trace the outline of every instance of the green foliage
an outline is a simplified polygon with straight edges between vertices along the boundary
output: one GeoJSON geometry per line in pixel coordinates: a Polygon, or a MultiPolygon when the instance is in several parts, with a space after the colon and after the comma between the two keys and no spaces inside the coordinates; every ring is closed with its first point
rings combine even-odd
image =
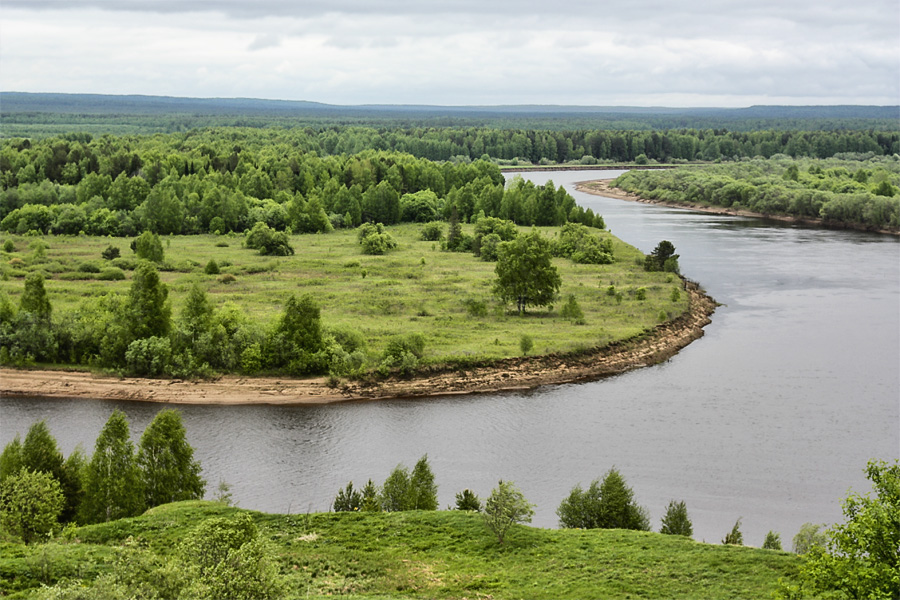
{"type": "Polygon", "coordinates": [[[0,482],[0,524],[4,530],[23,539],[26,544],[49,533],[58,523],[58,519],[65,505],[65,499],[59,483],[52,474],[24,469],[0,482]]]}
{"type": "Polygon", "coordinates": [[[534,512],[532,504],[527,501],[522,493],[513,482],[500,480],[485,502],[482,514],[485,525],[496,537],[499,544],[503,543],[513,525],[517,524],[530,523],[534,512]]]}
{"type": "Polygon", "coordinates": [[[282,231],[277,231],[269,227],[266,223],[260,222],[256,222],[247,234],[245,243],[248,248],[257,249],[261,255],[284,256],[294,255],[294,248],[290,245],[288,235],[282,231]]]}
{"type": "Polygon", "coordinates": [[[732,529],[725,537],[722,541],[722,544],[729,545],[743,545],[743,536],[740,530],[741,520],[743,519],[738,518],[732,529]]]}
{"type": "Polygon", "coordinates": [[[381,507],[379,501],[377,488],[371,479],[369,479],[361,492],[361,510],[367,512],[381,512],[381,507]]]}
{"type": "Polygon", "coordinates": [[[431,221],[424,224],[421,231],[420,239],[424,241],[441,241],[444,237],[444,223],[440,221],[431,221]]]}
{"type": "Polygon", "coordinates": [[[52,310],[50,301],[44,286],[44,279],[43,275],[37,272],[33,272],[26,275],[24,291],[20,300],[19,310],[22,312],[32,313],[37,319],[49,322],[52,310]]]}
{"type": "Polygon", "coordinates": [[[22,446],[19,434],[17,433],[14,439],[5,446],[0,456],[0,483],[2,483],[6,478],[16,474],[21,471],[23,466],[22,453],[22,446]]]}
{"type": "Polygon", "coordinates": [[[794,537],[792,541],[792,551],[797,554],[803,555],[809,552],[814,548],[818,547],[825,548],[828,539],[824,531],[825,525],[821,524],[808,523],[803,524],[798,532],[794,537]]]}
{"type": "Polygon", "coordinates": [[[562,281],[551,259],[550,243],[540,235],[537,229],[533,229],[529,234],[519,236],[513,241],[501,244],[498,251],[498,260],[495,270],[497,277],[493,292],[504,302],[514,302],[520,314],[524,313],[528,306],[547,306],[555,300],[562,281]]]}
{"type": "Polygon", "coordinates": [[[157,507],[136,518],[76,528],[66,534],[67,542],[28,546],[6,542],[0,553],[0,593],[15,597],[116,599],[197,597],[190,588],[198,572],[189,550],[180,550],[200,524],[210,519],[234,520],[242,512],[250,515],[257,527],[257,539],[265,539],[270,547],[265,559],[275,561],[284,580],[283,597],[385,597],[474,598],[486,592],[498,599],[549,597],[564,599],[636,597],[686,599],[701,597],[730,598],[766,598],[772,595],[779,577],[792,578],[802,559],[792,554],[697,543],[685,538],[621,530],[587,531],[518,527],[501,547],[487,535],[482,515],[463,511],[421,511],[401,513],[309,514],[263,514],[230,508],[221,503],[194,501],[157,507]]]}
{"type": "Polygon", "coordinates": [[[531,336],[527,334],[520,335],[519,346],[522,355],[526,355],[533,349],[534,345],[533,340],[531,336]]]}
{"type": "Polygon", "coordinates": [[[602,239],[593,234],[585,225],[577,223],[566,223],[560,230],[559,237],[553,245],[553,251],[556,256],[568,257],[578,264],[610,264],[615,261],[611,238],[607,237],[602,239]]]}
{"type": "MultiPolygon", "coordinates": [[[[631,171],[613,181],[615,186],[649,199],[688,205],[714,205],[748,210],[765,215],[780,214],[809,219],[822,219],[860,228],[900,229],[900,199],[896,195],[896,189],[900,183],[900,170],[895,160],[862,154],[824,160],[790,160],[783,157],[774,157],[770,160],[758,159],[736,163],[709,166],[702,169],[675,169],[664,172],[631,171]]],[[[826,151],[821,157],[832,156],[826,151]]]]}
{"type": "Polygon", "coordinates": [[[397,465],[389,475],[382,486],[379,496],[380,504],[382,508],[385,512],[393,512],[409,510],[410,504],[410,478],[408,468],[402,465],[397,465]]]}
{"type": "Polygon", "coordinates": [[[584,314],[574,294],[569,294],[566,301],[560,311],[560,316],[565,319],[583,323],[584,321],[584,314]]]}
{"type": "Polygon", "coordinates": [[[215,259],[211,259],[204,268],[204,273],[210,275],[216,275],[220,273],[220,269],[218,264],[215,259]]]}
{"type": "Polygon", "coordinates": [[[645,271],[655,271],[678,272],[678,267],[677,260],[679,256],[675,254],[675,248],[673,244],[667,240],[662,240],[656,247],[645,259],[644,265],[645,271]]]}
{"type": "Polygon", "coordinates": [[[129,344],[125,353],[125,365],[129,374],[142,377],[159,377],[171,373],[173,369],[173,352],[169,338],[152,336],[146,338],[136,339],[129,344]]]}
{"type": "Polygon", "coordinates": [[[427,459],[427,454],[424,454],[417,462],[413,469],[410,479],[410,508],[413,510],[437,510],[438,506],[437,493],[437,486],[434,481],[434,476],[427,459]]]}
{"type": "Polygon", "coordinates": [[[15,246],[14,242],[10,239],[6,239],[3,244],[2,248],[4,252],[11,253],[15,252],[15,246]]]}
{"type": "Polygon", "coordinates": [[[139,514],[144,508],[144,495],[141,475],[135,458],[133,445],[130,439],[129,425],[123,412],[116,410],[111,415],[97,438],[93,455],[85,470],[84,487],[84,497],[81,507],[81,521],[91,523],[106,522],[139,514]]]}
{"type": "Polygon", "coordinates": [[[780,534],[770,530],[766,535],[762,547],[763,549],[774,550],[782,551],[782,548],[780,534]]]}
{"type": "Polygon", "coordinates": [[[800,571],[801,592],[818,597],[824,593],[837,591],[851,598],[900,598],[900,462],[895,461],[891,464],[884,461],[872,460],[867,464],[866,474],[872,485],[874,494],[861,495],[852,493],[843,502],[844,523],[838,524],[827,530],[827,546],[811,545],[800,571]]]}
{"type": "Polygon", "coordinates": [[[199,499],[204,496],[206,483],[201,476],[201,466],[193,457],[194,450],[186,440],[186,434],[179,412],[171,409],[159,411],[141,437],[137,451],[136,462],[141,471],[145,507],[152,507],[176,501],[199,499]]]}
{"type": "Polygon", "coordinates": [[[363,499],[359,491],[354,489],[352,481],[344,488],[339,490],[337,495],[334,500],[332,507],[335,512],[346,512],[359,511],[361,507],[363,499]]]}
{"type": "Polygon", "coordinates": [[[271,552],[266,546],[249,514],[240,513],[233,518],[212,518],[201,523],[188,537],[180,548],[181,556],[191,576],[189,586],[182,594],[199,600],[227,598],[242,600],[280,598],[284,594],[283,583],[279,575],[271,552]]]}
{"type": "Polygon", "coordinates": [[[117,247],[112,245],[108,245],[101,253],[102,258],[106,260],[112,260],[120,257],[120,249],[117,247]]]}
{"type": "Polygon", "coordinates": [[[162,262],[164,258],[164,252],[160,238],[157,234],[150,231],[145,231],[131,242],[131,248],[138,258],[158,263],[162,262]]]}
{"type": "Polygon", "coordinates": [[[679,535],[687,537],[692,537],[693,533],[692,524],[687,511],[685,502],[671,500],[668,505],[665,514],[661,520],[660,534],[679,535]]]}
{"type": "Polygon", "coordinates": [[[597,528],[608,529],[631,529],[645,531],[650,531],[649,519],[647,510],[634,502],[632,489],[626,486],[624,477],[614,468],[609,470],[602,481],[594,480],[585,491],[578,484],[573,488],[568,497],[563,500],[556,511],[561,527],[589,529],[597,528]]]}
{"type": "Polygon", "coordinates": [[[455,506],[456,510],[480,512],[482,509],[482,504],[480,499],[475,493],[468,489],[464,489],[463,491],[456,494],[455,499],[455,506]]]}
{"type": "Polygon", "coordinates": [[[152,336],[163,337],[169,333],[171,325],[171,307],[168,301],[168,288],[160,279],[158,272],[153,264],[148,262],[141,262],[133,272],[127,307],[128,323],[132,339],[148,338],[152,336]]]}

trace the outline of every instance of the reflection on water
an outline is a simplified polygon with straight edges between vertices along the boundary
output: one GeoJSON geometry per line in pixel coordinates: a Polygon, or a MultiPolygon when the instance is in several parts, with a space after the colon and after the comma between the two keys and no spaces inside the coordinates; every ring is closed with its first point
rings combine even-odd
{"type": "MultiPolygon", "coordinates": [[[[816,230],[756,219],[719,216],[574,194],[579,203],[601,213],[615,234],[648,253],[663,238],[675,243],[683,271],[723,303],[703,337],[666,363],[597,382],[549,387],[531,392],[315,407],[181,407],[189,435],[212,489],[221,478],[229,482],[240,506],[274,512],[326,511],[337,490],[347,482],[382,481],[398,462],[410,466],[426,452],[437,478],[441,506],[452,504],[455,493],[467,487],[486,496],[499,478],[514,480],[537,507],[535,525],[556,526],[555,508],[575,483],[587,484],[615,465],[634,489],[637,500],[650,509],[655,529],[669,499],[686,500],[697,538],[718,543],[741,516],[746,543],[760,546],[767,530],[774,529],[788,542],[804,522],[833,522],[841,519],[839,501],[851,486],[862,492],[870,488],[861,471],[868,459],[900,457],[900,321],[900,244],[896,238],[855,232],[816,230]]],[[[0,399],[0,442],[5,443],[36,420],[45,418],[67,454],[80,442],[88,451],[113,407],[122,408],[130,418],[135,441],[160,407],[141,403],[12,399],[0,399]]],[[[537,184],[548,178],[573,190],[573,182],[598,177],[586,172],[528,174],[537,184]]]]}

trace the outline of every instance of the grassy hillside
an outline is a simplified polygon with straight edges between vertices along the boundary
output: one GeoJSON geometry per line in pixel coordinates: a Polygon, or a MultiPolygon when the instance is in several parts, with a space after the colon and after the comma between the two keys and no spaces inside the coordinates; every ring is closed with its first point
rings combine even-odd
{"type": "MultiPolygon", "coordinates": [[[[438,243],[419,241],[420,225],[408,224],[388,228],[400,247],[384,256],[363,255],[354,230],[341,230],[328,234],[293,235],[290,240],[297,254],[287,257],[263,256],[243,246],[243,235],[198,235],[164,237],[165,257],[160,278],[167,284],[176,322],[192,284],[199,281],[217,309],[230,302],[263,329],[276,320],[290,294],[312,293],[320,307],[324,327],[356,330],[366,338],[369,355],[377,358],[392,335],[421,332],[426,342],[424,361],[434,363],[453,358],[499,358],[520,355],[519,338],[526,333],[534,339],[534,353],[565,351],[598,346],[634,335],[684,311],[688,300],[683,292],[676,299],[673,292],[681,282],[671,274],[645,272],[641,266],[642,252],[613,237],[616,263],[609,265],[578,265],[568,259],[553,259],[562,279],[561,300],[553,311],[532,309],[525,317],[507,313],[492,296],[495,263],[483,261],[469,253],[442,252],[438,243]],[[574,294],[584,313],[583,325],[559,316],[562,301],[574,294]],[[215,275],[205,274],[204,267],[214,259],[222,271],[215,275]],[[606,293],[612,284],[621,295],[619,299],[606,293]],[[639,299],[638,288],[645,288],[646,300],[639,299]]],[[[27,272],[42,271],[55,320],[80,311],[83,303],[109,293],[127,294],[136,259],[129,247],[130,239],[81,236],[3,236],[13,241],[14,252],[0,252],[0,289],[17,306],[27,272]],[[113,264],[121,266],[127,278],[117,281],[100,280],[91,270],[102,270],[113,264]],[[101,258],[101,252],[110,244],[120,249],[122,258],[110,262],[101,258]]],[[[558,228],[543,228],[541,233],[552,238],[558,228]]]]}
{"type": "MultiPolygon", "coordinates": [[[[502,546],[486,531],[479,514],[454,511],[421,512],[392,513],[340,513],[297,515],[251,514],[284,579],[288,597],[319,597],[339,595],[361,598],[713,598],[769,598],[780,577],[792,577],[801,561],[794,554],[743,547],[706,544],[675,536],[620,530],[549,530],[517,526],[502,546]]],[[[27,546],[6,542],[0,545],[0,594],[27,599],[41,584],[52,585],[65,578],[88,583],[108,570],[129,544],[150,557],[176,557],[179,545],[197,524],[210,517],[232,516],[245,511],[210,502],[184,502],[154,508],[141,517],[78,528],[50,544],[27,546]]]]}

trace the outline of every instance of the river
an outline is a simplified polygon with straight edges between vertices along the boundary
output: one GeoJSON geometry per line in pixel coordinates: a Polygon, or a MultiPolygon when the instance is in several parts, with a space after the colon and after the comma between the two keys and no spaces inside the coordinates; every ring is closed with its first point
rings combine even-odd
{"type": "MultiPolygon", "coordinates": [[[[621,172],[530,172],[533,181],[563,183],[582,205],[601,213],[614,234],[648,253],[663,238],[675,243],[682,270],[722,303],[703,336],[666,363],[596,382],[546,387],[531,392],[304,407],[181,407],[189,437],[213,492],[220,479],[228,482],[239,506],[271,512],[327,511],[337,490],[351,480],[360,487],[369,478],[380,484],[398,462],[410,467],[426,452],[435,474],[442,508],[453,503],[455,493],[469,487],[485,498],[499,478],[515,481],[536,508],[534,526],[556,527],[555,508],[577,482],[585,486],[615,465],[633,488],[636,500],[649,509],[654,530],[670,499],[685,500],[697,539],[718,543],[740,517],[745,544],[759,546],[770,529],[780,533],[786,549],[803,522],[832,523],[842,520],[840,501],[850,489],[865,493],[871,488],[862,471],[870,458],[895,459],[900,455],[900,242],[893,236],[798,227],[751,218],[728,217],[608,199],[575,192],[573,183],[621,172]]],[[[127,412],[135,441],[161,406],[141,403],[1,398],[0,441],[3,445],[38,419],[45,419],[67,455],[79,443],[89,450],[113,408],[127,412]]]]}

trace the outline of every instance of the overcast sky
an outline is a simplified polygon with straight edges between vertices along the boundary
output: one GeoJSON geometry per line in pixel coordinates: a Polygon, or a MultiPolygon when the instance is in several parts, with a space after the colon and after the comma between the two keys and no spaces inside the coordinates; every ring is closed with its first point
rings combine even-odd
{"type": "Polygon", "coordinates": [[[900,4],[895,0],[744,0],[663,1],[649,0],[381,0],[0,0],[0,89],[7,91],[136,94],[202,97],[242,97],[314,101],[336,104],[403,104],[470,105],[526,104],[741,107],[756,104],[900,104],[900,4]]]}

